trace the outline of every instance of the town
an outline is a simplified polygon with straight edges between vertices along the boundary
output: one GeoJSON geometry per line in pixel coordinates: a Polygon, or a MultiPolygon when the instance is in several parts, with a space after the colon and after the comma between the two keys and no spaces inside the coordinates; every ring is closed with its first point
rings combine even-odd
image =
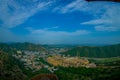
{"type": "Polygon", "coordinates": [[[51,72],[52,73],[54,73],[54,71],[58,70],[57,66],[70,67],[87,67],[85,68],[94,67],[92,68],[96,67],[96,64],[92,63],[91,63],[85,58],[86,59],[82,59],[79,57],[73,57],[65,56],[58,53],[63,52],[69,49],[63,48],[51,48],[46,51],[32,51],[24,50],[22,51],[18,50],[16,55],[15,53],[13,56],[14,57],[16,57],[14,58],[21,60],[19,61],[23,62],[24,67],[29,70],[29,69],[33,71],[33,72],[38,71],[43,68],[45,68],[51,72]]]}

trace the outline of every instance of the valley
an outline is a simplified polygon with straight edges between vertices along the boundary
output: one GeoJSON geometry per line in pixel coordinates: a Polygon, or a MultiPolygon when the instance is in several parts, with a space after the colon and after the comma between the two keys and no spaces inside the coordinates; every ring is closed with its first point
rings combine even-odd
{"type": "MultiPolygon", "coordinates": [[[[8,55],[10,56],[3,57],[1,56],[0,60],[0,64],[6,66],[7,63],[9,66],[14,65],[13,67],[10,67],[10,71],[12,69],[18,70],[19,69],[21,73],[16,74],[12,73],[10,73],[11,80],[13,80],[13,75],[16,75],[17,78],[15,80],[21,76],[18,74],[24,75],[23,79],[19,79],[22,80],[30,80],[31,78],[34,80],[34,76],[43,74],[41,75],[51,74],[55,74],[59,80],[73,80],[77,79],[77,80],[81,79],[86,80],[91,80],[96,79],[94,80],[104,79],[111,80],[119,78],[120,64],[120,55],[118,51],[118,55],[111,57],[107,57],[109,56],[99,58],[92,56],[94,57],[92,57],[88,55],[90,54],[86,55],[90,57],[83,56],[85,57],[81,56],[80,55],[78,51],[79,51],[79,48],[76,54],[75,52],[76,56],[72,56],[71,54],[67,55],[66,56],[66,52],[68,52],[74,49],[75,47],[71,46],[73,47],[54,46],[50,47],[51,46],[46,46],[38,45],[30,43],[15,43],[11,44],[1,43],[0,46],[1,55],[8,55]],[[8,58],[13,59],[14,59],[14,63],[13,61],[9,61],[9,63],[8,63],[4,62],[7,61],[8,62],[8,58]],[[14,66],[18,66],[18,69],[15,69],[14,66]],[[72,76],[70,78],[70,75],[74,75],[72,76]],[[113,72],[114,74],[111,73],[113,72]],[[102,73],[104,74],[101,74],[102,73]],[[109,73],[111,74],[108,74],[109,73]],[[95,75],[97,76],[94,76],[95,75]]],[[[0,67],[2,70],[1,69],[0,78],[2,80],[6,80],[8,79],[4,76],[7,75],[4,73],[9,72],[8,68],[6,69],[4,69],[1,65],[0,67]]],[[[113,45],[115,50],[119,49],[120,46],[117,45],[117,49],[115,45],[113,45]]],[[[110,47],[109,51],[111,49],[110,47]]],[[[86,48],[85,49],[86,51],[86,48]]],[[[93,50],[94,52],[94,49],[93,50]]],[[[84,50],[83,51],[84,53],[84,50]]],[[[97,56],[97,53],[96,54],[97,56]]]]}

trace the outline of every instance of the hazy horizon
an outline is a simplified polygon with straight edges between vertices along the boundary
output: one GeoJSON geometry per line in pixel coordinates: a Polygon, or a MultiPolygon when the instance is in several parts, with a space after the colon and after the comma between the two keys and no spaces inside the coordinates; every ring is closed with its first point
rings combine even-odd
{"type": "Polygon", "coordinates": [[[84,46],[97,46],[95,47],[99,46],[103,46],[116,45],[120,44],[120,43],[110,43],[108,44],[104,43],[106,44],[100,43],[86,43],[72,44],[73,43],[69,44],[56,44],[58,43],[54,44],[44,44],[40,43],[28,42],[0,42],[1,43],[9,44],[13,44],[16,43],[14,44],[18,43],[22,43],[20,44],[24,43],[33,44],[44,46],[52,46],[50,47],[54,46],[55,47],[56,46],[61,47],[59,46],[66,47],[71,46],[71,47],[84,46]]]}

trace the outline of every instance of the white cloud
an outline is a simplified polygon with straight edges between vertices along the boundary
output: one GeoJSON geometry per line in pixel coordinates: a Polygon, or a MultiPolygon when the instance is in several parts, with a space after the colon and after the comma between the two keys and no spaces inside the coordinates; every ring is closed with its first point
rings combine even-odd
{"type": "Polygon", "coordinates": [[[94,15],[98,14],[102,14],[104,12],[101,12],[106,10],[104,9],[111,6],[114,4],[110,4],[110,5],[106,2],[88,2],[84,0],[74,0],[74,1],[64,6],[59,6],[54,8],[53,11],[60,11],[62,13],[67,13],[76,11],[80,11],[87,12],[89,14],[94,14],[94,15]]]}
{"type": "Polygon", "coordinates": [[[54,11],[59,11],[59,12],[64,14],[66,13],[70,13],[76,11],[85,12],[87,14],[91,15],[92,19],[88,21],[86,21],[80,24],[85,25],[93,25],[93,28],[94,26],[97,31],[99,31],[101,30],[97,30],[99,25],[99,29],[100,29],[100,25],[102,30],[101,31],[108,31],[108,30],[111,31],[109,30],[113,31],[117,31],[120,30],[120,21],[119,23],[120,19],[120,3],[108,2],[98,2],[100,1],[96,2],[98,1],[94,2],[87,2],[84,0],[76,0],[70,3],[65,6],[59,6],[54,8],[53,11],[56,12],[54,11]],[[116,29],[118,30],[112,30],[111,28],[111,26],[113,26],[112,28],[116,29]],[[105,29],[103,30],[103,27],[105,29]]]}
{"type": "Polygon", "coordinates": [[[104,26],[95,26],[95,29],[98,31],[118,31],[119,29],[118,28],[109,26],[110,27],[104,26]]]}
{"type": "MultiPolygon", "coordinates": [[[[75,7],[74,5],[73,7],[77,9],[77,11],[84,11],[89,14],[91,14],[92,17],[93,15],[93,19],[92,19],[88,21],[80,23],[83,25],[94,25],[92,26],[96,29],[94,30],[101,31],[119,31],[120,29],[120,21],[119,23],[120,19],[120,3],[105,2],[101,3],[103,2],[98,3],[94,2],[86,5],[84,5],[85,8],[82,7],[80,8],[78,7],[76,7],[78,4],[79,6],[79,2],[75,7]],[[82,8],[83,8],[82,10],[81,8],[82,8]]],[[[82,1],[80,0],[75,0],[78,1],[82,1]]],[[[70,10],[68,9],[65,11],[68,12],[67,10],[70,10]]],[[[75,9],[73,10],[76,11],[75,9]]]]}
{"type": "Polygon", "coordinates": [[[69,43],[67,42],[71,43],[72,42],[73,43],[77,41],[79,41],[79,39],[77,38],[79,38],[86,35],[90,33],[89,31],[83,30],[78,30],[73,32],[61,31],[48,30],[44,29],[37,29],[37,30],[30,28],[26,29],[28,30],[32,33],[27,36],[28,38],[26,39],[31,39],[35,41],[36,42],[45,43],[49,43],[50,45],[51,41],[53,43],[59,43],[57,44],[62,43],[69,43]]]}
{"type": "Polygon", "coordinates": [[[106,23],[110,24],[108,23],[112,23],[112,21],[110,20],[98,19],[94,19],[96,20],[92,20],[85,22],[84,22],[80,24],[89,25],[97,25],[106,23]]]}
{"type": "Polygon", "coordinates": [[[92,20],[86,22],[80,23],[86,25],[91,25],[95,26],[95,30],[100,31],[119,31],[120,29],[120,21],[119,23],[120,19],[120,6],[116,5],[117,6],[111,6],[111,8],[107,8],[106,11],[107,12],[104,12],[103,16],[102,14],[100,18],[96,18],[92,20]]]}
{"type": "Polygon", "coordinates": [[[33,0],[23,0],[25,1],[17,0],[18,1],[12,0],[1,0],[0,3],[0,21],[2,21],[2,23],[0,24],[2,27],[6,27],[11,28],[23,23],[30,17],[32,16],[39,11],[44,9],[48,7],[53,2],[51,1],[46,1],[48,2],[33,0]]]}
{"type": "Polygon", "coordinates": [[[76,1],[72,1],[72,2],[68,4],[63,6],[64,5],[60,6],[60,5],[54,8],[53,11],[53,12],[57,12],[57,11],[61,13],[65,13],[72,12],[78,10],[82,10],[83,11],[89,8],[86,6],[87,4],[88,3],[84,0],[74,0],[76,1]]]}
{"type": "Polygon", "coordinates": [[[77,10],[78,8],[81,9],[85,6],[85,2],[82,0],[77,0],[73,2],[62,8],[61,11],[62,13],[71,12],[77,10]]]}
{"type": "MultiPolygon", "coordinates": [[[[73,32],[61,31],[55,31],[51,30],[39,29],[36,30],[31,28],[32,29],[28,29],[31,33],[26,37],[27,39],[28,40],[32,42],[34,42],[44,44],[80,44],[78,43],[84,44],[95,43],[100,42],[100,44],[115,43],[116,41],[116,43],[120,41],[119,37],[117,36],[113,36],[115,37],[111,36],[108,37],[100,35],[98,36],[93,36],[94,33],[91,34],[91,32],[86,30],[77,30],[73,32]]],[[[110,27],[110,28],[109,30],[104,27],[100,28],[102,27],[96,27],[96,29],[100,30],[104,30],[109,31],[110,29],[115,30],[114,28],[110,27]]]]}
{"type": "Polygon", "coordinates": [[[59,26],[54,26],[56,27],[49,27],[51,28],[47,27],[43,29],[45,30],[54,30],[59,28],[59,26]]]}
{"type": "Polygon", "coordinates": [[[67,36],[73,36],[80,35],[89,34],[90,32],[86,30],[78,30],[73,32],[61,31],[48,30],[44,29],[43,29],[32,30],[34,29],[30,30],[32,34],[40,34],[47,35],[51,35],[52,38],[52,35],[60,36],[60,35],[64,36],[62,35],[67,36]]]}

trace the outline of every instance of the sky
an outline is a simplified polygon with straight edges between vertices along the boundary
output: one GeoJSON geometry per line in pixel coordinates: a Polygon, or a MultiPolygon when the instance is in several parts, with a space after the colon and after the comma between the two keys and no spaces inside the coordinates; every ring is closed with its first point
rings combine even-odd
{"type": "Polygon", "coordinates": [[[0,42],[29,42],[43,44],[115,44],[120,43],[120,3],[114,2],[97,1],[91,2],[87,2],[84,0],[0,0],[0,42]]]}

